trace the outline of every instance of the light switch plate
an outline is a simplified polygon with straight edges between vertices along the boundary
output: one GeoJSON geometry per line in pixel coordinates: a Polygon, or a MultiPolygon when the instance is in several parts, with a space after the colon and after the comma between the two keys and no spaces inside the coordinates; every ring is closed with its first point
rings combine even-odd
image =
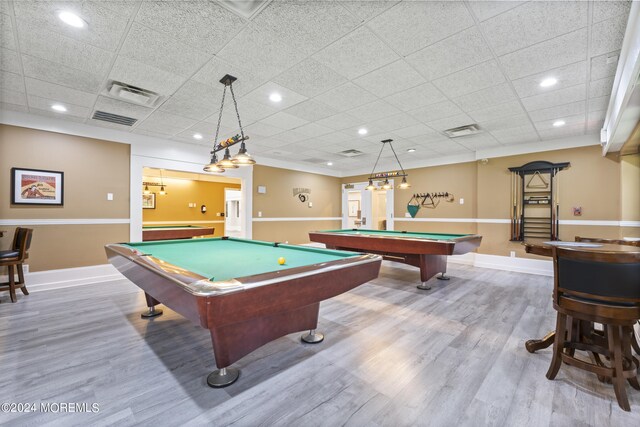
{"type": "Polygon", "coordinates": [[[109,201],[113,201],[114,197],[113,193],[107,193],[107,200],[109,201]]]}

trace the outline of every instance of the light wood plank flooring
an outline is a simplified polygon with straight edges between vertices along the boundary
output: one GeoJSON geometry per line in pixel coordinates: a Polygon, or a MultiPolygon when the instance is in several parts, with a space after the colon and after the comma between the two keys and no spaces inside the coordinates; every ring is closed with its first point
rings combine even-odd
{"type": "Polygon", "coordinates": [[[524,348],[524,340],[541,336],[554,326],[554,313],[551,303],[552,278],[450,264],[451,281],[432,280],[432,291],[417,290],[418,269],[384,262],[379,278],[348,293],[322,303],[320,329],[327,337],[320,345],[300,344],[299,334],[288,335],[261,348],[236,364],[243,370],[239,381],[226,389],[207,388],[205,378],[215,366],[208,332],[167,309],[162,317],[149,321],[139,318],[145,307],[142,291],[126,280],[32,293],[11,305],[6,294],[0,294],[0,401],[25,403],[56,402],[99,403],[100,412],[86,414],[0,413],[0,422],[9,425],[156,425],[398,426],[640,426],[640,393],[628,387],[632,410],[629,414],[618,408],[611,385],[600,384],[595,377],[565,365],[554,382],[545,378],[551,354],[550,348],[531,355],[524,348]]]}

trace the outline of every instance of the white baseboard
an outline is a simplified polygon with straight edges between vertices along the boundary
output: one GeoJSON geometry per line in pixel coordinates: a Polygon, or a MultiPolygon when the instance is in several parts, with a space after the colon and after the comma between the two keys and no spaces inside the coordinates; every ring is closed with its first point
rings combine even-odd
{"type": "MultiPolygon", "coordinates": [[[[71,287],[90,284],[123,279],[123,276],[110,264],[99,265],[83,267],[33,272],[25,274],[25,281],[30,292],[34,292],[71,287]]],[[[7,282],[9,276],[5,275],[0,278],[0,282],[7,282]]]]}

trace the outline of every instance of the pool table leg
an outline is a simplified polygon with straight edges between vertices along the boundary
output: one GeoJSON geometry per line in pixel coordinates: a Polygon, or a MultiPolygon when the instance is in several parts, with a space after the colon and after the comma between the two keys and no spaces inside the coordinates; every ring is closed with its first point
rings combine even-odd
{"type": "Polygon", "coordinates": [[[312,344],[316,344],[321,342],[324,340],[324,336],[322,333],[318,333],[315,329],[311,329],[308,333],[301,336],[301,340],[306,343],[312,344]]]}
{"type": "Polygon", "coordinates": [[[421,284],[416,287],[422,290],[428,290],[432,287],[426,284],[427,281],[440,272],[442,276],[436,277],[443,280],[448,280],[449,278],[445,276],[447,264],[447,255],[434,255],[422,254],[420,256],[419,265],[421,277],[421,284]]]}
{"type": "Polygon", "coordinates": [[[146,312],[141,313],[141,317],[144,318],[151,318],[159,316],[163,313],[162,309],[156,309],[155,306],[161,303],[155,299],[145,292],[145,296],[148,308],[148,311],[146,312]]]}
{"type": "Polygon", "coordinates": [[[210,387],[217,388],[225,387],[233,383],[238,379],[240,374],[240,370],[235,368],[226,367],[214,371],[208,375],[207,379],[207,383],[210,387]]]}

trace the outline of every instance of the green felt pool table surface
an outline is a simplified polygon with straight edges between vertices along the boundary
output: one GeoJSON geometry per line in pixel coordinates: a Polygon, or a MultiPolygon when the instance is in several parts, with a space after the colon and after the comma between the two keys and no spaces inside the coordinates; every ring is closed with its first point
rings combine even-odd
{"type": "Polygon", "coordinates": [[[230,238],[211,238],[207,239],[179,240],[167,240],[124,244],[143,253],[208,278],[212,281],[223,281],[231,279],[333,261],[359,255],[357,253],[283,244],[276,245],[271,242],[230,238]],[[285,265],[279,265],[278,261],[279,257],[285,257],[285,265]]]}
{"type": "Polygon", "coordinates": [[[379,230],[357,229],[341,229],[339,230],[328,230],[320,231],[320,233],[338,233],[348,235],[362,235],[384,237],[409,238],[436,240],[450,240],[468,236],[464,234],[452,234],[436,233],[416,232],[394,231],[379,230]]]}

